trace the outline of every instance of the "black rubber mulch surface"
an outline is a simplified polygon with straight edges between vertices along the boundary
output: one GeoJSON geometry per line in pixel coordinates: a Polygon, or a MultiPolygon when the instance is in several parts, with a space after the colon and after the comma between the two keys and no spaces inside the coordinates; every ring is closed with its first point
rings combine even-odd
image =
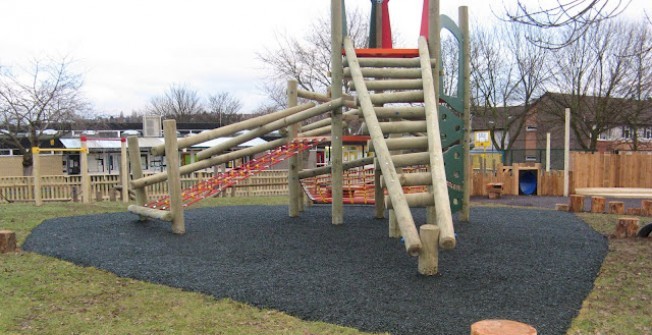
{"type": "MultiPolygon", "coordinates": [[[[543,335],[564,334],[588,293],[607,250],[607,241],[571,214],[556,211],[509,208],[472,208],[472,224],[456,223],[457,249],[440,253],[440,276],[423,278],[416,273],[416,258],[408,257],[399,239],[387,238],[386,220],[374,220],[371,207],[345,207],[345,225],[330,225],[330,206],[311,207],[297,219],[288,218],[286,206],[244,206],[194,209],[186,212],[186,236],[174,236],[168,223],[154,221],[140,225],[133,214],[125,213],[84,216],[49,220],[32,231],[23,249],[65,259],[78,264],[106,269],[119,275],[201,292],[220,298],[227,297],[261,307],[277,309],[307,320],[319,320],[369,331],[388,331],[394,334],[468,334],[470,325],[475,321],[492,318],[513,319],[531,324],[543,335]]],[[[415,221],[425,222],[424,211],[415,211],[415,221]]]]}

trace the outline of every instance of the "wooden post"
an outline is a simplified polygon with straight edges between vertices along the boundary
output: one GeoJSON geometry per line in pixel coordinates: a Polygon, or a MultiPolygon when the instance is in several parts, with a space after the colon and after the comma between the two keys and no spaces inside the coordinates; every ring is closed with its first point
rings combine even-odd
{"type": "Polygon", "coordinates": [[[81,185],[82,191],[82,203],[86,204],[90,203],[92,197],[91,194],[91,189],[90,178],[88,168],[88,152],[87,139],[85,136],[81,136],[80,139],[81,143],[80,156],[81,185]]]}
{"type": "Polygon", "coordinates": [[[374,185],[375,185],[374,189],[375,211],[375,218],[380,219],[385,218],[384,190],[381,184],[382,178],[380,167],[378,161],[378,159],[374,159],[374,185]]]}
{"type": "Polygon", "coordinates": [[[458,12],[459,23],[462,36],[463,59],[462,60],[463,85],[464,127],[464,138],[463,142],[464,148],[464,182],[463,189],[462,208],[459,215],[462,222],[470,222],[470,199],[472,183],[472,167],[470,149],[471,138],[470,103],[471,88],[470,83],[470,36],[468,6],[460,6],[458,12]]]}
{"type": "MultiPolygon", "coordinates": [[[[331,163],[332,167],[331,171],[332,189],[332,224],[343,224],[343,181],[342,152],[343,146],[342,137],[343,127],[342,108],[340,107],[333,110],[332,114],[331,133],[331,163]]],[[[343,33],[343,0],[331,0],[331,95],[333,99],[342,97],[342,88],[343,72],[342,57],[343,33]]]]}
{"type": "Polygon", "coordinates": [[[471,335],[537,335],[536,329],[526,324],[509,320],[482,320],[471,325],[471,335]]]}
{"type": "Polygon", "coordinates": [[[420,235],[422,246],[421,252],[418,257],[418,270],[420,274],[428,276],[434,275],[438,273],[438,251],[439,227],[432,224],[427,224],[420,226],[420,235]]]}
{"type": "Polygon", "coordinates": [[[120,168],[120,177],[122,189],[121,192],[122,201],[125,203],[129,203],[129,170],[126,138],[121,136],[121,145],[120,168]]]}
{"type": "Polygon", "coordinates": [[[34,188],[33,195],[34,193],[35,206],[42,206],[42,199],[41,186],[42,179],[41,181],[40,162],[40,149],[37,147],[32,147],[31,152],[32,150],[32,157],[33,163],[32,172],[34,188]]]}
{"type": "MultiPolygon", "coordinates": [[[[132,179],[135,180],[141,179],[143,175],[140,156],[140,150],[138,141],[138,137],[133,136],[128,138],[128,154],[131,166],[132,179]]],[[[143,186],[138,188],[134,188],[134,190],[136,201],[136,205],[140,206],[144,206],[147,202],[147,196],[145,186],[143,186]]],[[[143,221],[147,220],[146,216],[141,216],[139,220],[143,221]]]]}
{"type": "Polygon", "coordinates": [[[652,200],[642,200],[641,203],[641,215],[644,216],[652,216],[652,200]]]}
{"type": "Polygon", "coordinates": [[[550,153],[551,147],[551,136],[550,132],[547,132],[546,137],[546,172],[550,172],[550,165],[551,151],[550,153]]]}
{"type": "Polygon", "coordinates": [[[570,125],[571,119],[570,112],[570,108],[565,108],[565,115],[564,150],[564,175],[563,196],[566,197],[569,195],[569,181],[570,175],[569,177],[570,161],[569,163],[570,157],[570,125]]]}
{"type": "Polygon", "coordinates": [[[624,203],[621,201],[611,201],[608,203],[609,209],[609,214],[624,214],[624,203]]]}
{"type": "Polygon", "coordinates": [[[0,230],[0,254],[13,252],[16,251],[16,239],[15,232],[7,230],[0,230]]]}
{"type": "MultiPolygon", "coordinates": [[[[388,236],[391,238],[399,238],[402,236],[401,233],[400,228],[397,222],[397,219],[396,214],[393,209],[388,209],[389,215],[389,227],[388,236]]],[[[384,203],[384,200],[380,200],[383,201],[384,203]]]]}
{"type": "Polygon", "coordinates": [[[606,201],[605,197],[597,196],[592,196],[591,199],[591,212],[594,213],[604,213],[605,209],[605,205],[606,201]]]}
{"type": "Polygon", "coordinates": [[[560,211],[564,211],[568,212],[569,210],[569,205],[567,204],[556,204],[555,206],[555,210],[560,211]]]}
{"type": "Polygon", "coordinates": [[[582,195],[571,195],[570,198],[570,202],[569,211],[572,212],[583,212],[584,210],[584,196],[582,195]]]}
{"type": "MultiPolygon", "coordinates": [[[[288,211],[290,217],[297,217],[299,213],[300,202],[301,200],[300,196],[299,169],[298,163],[299,159],[298,155],[294,155],[289,160],[288,165],[288,184],[289,202],[288,211]]],[[[296,80],[288,80],[287,85],[287,91],[288,107],[293,107],[297,105],[297,88],[298,84],[296,80]]],[[[289,144],[296,139],[298,133],[299,125],[296,123],[289,126],[287,135],[289,144]]]]}
{"type": "Polygon", "coordinates": [[[633,217],[622,217],[618,219],[615,231],[612,237],[617,238],[621,238],[636,237],[640,226],[639,222],[639,218],[633,217]]]}
{"type": "Polygon", "coordinates": [[[167,162],[168,186],[170,201],[170,211],[173,217],[172,224],[172,229],[175,234],[184,234],[185,230],[184,213],[182,199],[181,181],[179,169],[179,156],[177,142],[177,133],[176,122],[173,120],[164,120],[163,123],[165,143],[165,151],[167,162]]]}

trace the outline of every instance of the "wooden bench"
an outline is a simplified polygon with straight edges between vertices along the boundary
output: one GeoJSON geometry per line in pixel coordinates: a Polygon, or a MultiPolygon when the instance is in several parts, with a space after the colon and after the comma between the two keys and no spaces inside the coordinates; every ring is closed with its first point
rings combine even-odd
{"type": "Polygon", "coordinates": [[[489,199],[496,199],[500,198],[503,192],[503,183],[487,183],[486,185],[486,189],[489,199]]]}

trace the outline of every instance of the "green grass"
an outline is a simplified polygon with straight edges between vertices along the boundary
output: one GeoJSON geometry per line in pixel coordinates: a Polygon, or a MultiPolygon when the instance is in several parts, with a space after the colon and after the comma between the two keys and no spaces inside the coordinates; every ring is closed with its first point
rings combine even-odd
{"type": "MultiPolygon", "coordinates": [[[[61,260],[32,253],[0,254],[0,334],[306,334],[364,334],[354,329],[318,322],[307,322],[277,311],[260,309],[226,299],[217,300],[206,295],[120,277],[94,268],[77,266],[61,260]]],[[[22,243],[32,229],[45,219],[64,216],[124,211],[126,206],[119,203],[100,203],[85,205],[74,203],[47,203],[38,209],[31,204],[0,204],[0,228],[16,231],[18,240],[22,243]]],[[[240,205],[267,205],[288,203],[283,197],[264,197],[258,198],[217,198],[204,202],[201,206],[240,205]]]]}
{"type": "MultiPolygon", "coordinates": [[[[53,258],[26,252],[0,255],[0,334],[218,334],[363,334],[354,329],[317,322],[306,322],[276,311],[255,308],[226,299],[217,300],[209,296],[168,287],[119,277],[98,269],[78,266],[53,258]]],[[[640,335],[652,335],[652,239],[609,240],[609,252],[603,264],[593,290],[584,302],[581,312],[573,321],[567,335],[595,335],[599,334],[640,335]]],[[[16,232],[21,244],[32,229],[45,219],[64,216],[125,211],[125,204],[104,202],[85,205],[74,203],[47,203],[38,209],[31,204],[0,204],[0,229],[9,229],[16,232]]],[[[258,205],[287,205],[286,197],[262,197],[258,198],[218,198],[202,202],[199,206],[258,205]]],[[[607,236],[613,231],[618,216],[580,213],[581,218],[597,231],[607,236]]]]}

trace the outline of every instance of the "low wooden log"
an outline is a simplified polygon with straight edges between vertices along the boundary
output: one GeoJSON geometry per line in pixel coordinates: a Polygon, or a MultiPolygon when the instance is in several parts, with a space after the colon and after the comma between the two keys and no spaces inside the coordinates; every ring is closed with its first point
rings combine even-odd
{"type": "Polygon", "coordinates": [[[641,215],[644,216],[652,216],[652,200],[642,200],[641,203],[641,215]]]}
{"type": "Polygon", "coordinates": [[[555,206],[555,210],[560,211],[564,211],[568,212],[569,210],[569,205],[567,204],[556,204],[555,206]]]}
{"type": "Polygon", "coordinates": [[[609,214],[624,214],[624,203],[621,201],[611,201],[608,203],[609,209],[609,214]]]}
{"type": "MultiPolygon", "coordinates": [[[[398,150],[421,150],[425,151],[428,147],[428,137],[424,136],[409,136],[411,137],[406,137],[390,138],[386,139],[386,142],[388,149],[393,151],[398,150]]],[[[368,143],[369,147],[369,151],[374,151],[373,142],[369,141],[368,143]]]]}
{"type": "Polygon", "coordinates": [[[529,325],[511,320],[482,320],[471,325],[471,335],[537,335],[536,329],[529,325]]]}
{"type": "Polygon", "coordinates": [[[378,118],[389,118],[412,119],[425,119],[425,107],[413,106],[394,106],[392,107],[375,107],[374,109],[376,114],[378,118]]]}
{"type": "Polygon", "coordinates": [[[571,195],[570,198],[570,202],[569,211],[572,212],[583,212],[584,210],[584,196],[582,195],[571,195]]]}
{"type": "Polygon", "coordinates": [[[5,253],[15,252],[16,250],[16,237],[15,232],[7,230],[0,230],[0,254],[5,253]]]}
{"type": "Polygon", "coordinates": [[[438,253],[439,227],[432,224],[426,224],[419,227],[422,248],[418,257],[418,272],[422,275],[430,276],[438,274],[438,253]]]}
{"type": "Polygon", "coordinates": [[[642,214],[642,208],[627,208],[626,210],[626,214],[629,215],[641,216],[642,214]]]}
{"type": "Polygon", "coordinates": [[[605,209],[606,199],[605,197],[597,196],[592,196],[591,199],[591,212],[594,213],[604,213],[605,209]]]}
{"type": "Polygon", "coordinates": [[[636,237],[638,232],[640,228],[639,218],[633,217],[622,217],[618,219],[618,220],[614,234],[611,236],[614,238],[623,238],[636,237]]]}
{"type": "MultiPolygon", "coordinates": [[[[411,69],[389,68],[361,68],[362,76],[365,78],[373,77],[380,78],[392,78],[415,79],[421,79],[421,70],[418,68],[411,69]]],[[[352,77],[350,68],[344,68],[344,78],[350,78],[352,77]]]]}
{"type": "Polygon", "coordinates": [[[422,165],[429,164],[429,152],[417,152],[419,153],[400,154],[391,156],[392,161],[397,169],[398,168],[416,165],[422,165]]]}
{"type": "Polygon", "coordinates": [[[166,221],[172,221],[173,217],[172,212],[168,211],[161,210],[135,205],[128,206],[128,211],[132,213],[147,217],[161,220],[166,221]]]}
{"type": "MultiPolygon", "coordinates": [[[[433,206],[435,202],[433,193],[423,192],[425,193],[411,193],[405,194],[405,198],[410,208],[420,208],[424,207],[433,206]]],[[[393,210],[393,205],[390,197],[386,195],[385,200],[386,207],[393,210]]]]}

